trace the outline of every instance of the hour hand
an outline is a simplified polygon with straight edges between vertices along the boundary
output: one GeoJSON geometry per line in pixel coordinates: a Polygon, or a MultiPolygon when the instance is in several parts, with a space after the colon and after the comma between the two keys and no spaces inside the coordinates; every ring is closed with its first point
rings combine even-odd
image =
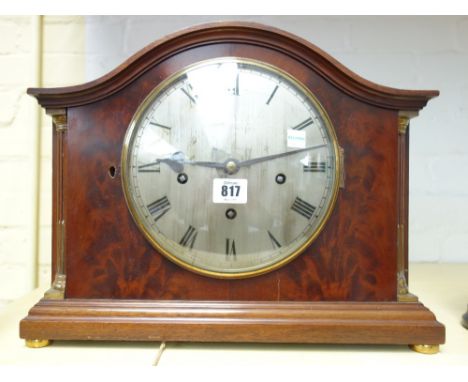
{"type": "Polygon", "coordinates": [[[155,163],[164,163],[170,167],[171,169],[177,173],[183,172],[184,168],[185,158],[185,156],[183,152],[178,151],[166,157],[157,159],[155,163]]]}
{"type": "Polygon", "coordinates": [[[205,167],[212,168],[223,168],[225,167],[224,163],[219,162],[207,161],[194,161],[186,160],[184,152],[179,151],[174,153],[167,157],[157,159],[155,163],[164,163],[168,165],[172,170],[178,173],[183,172],[185,164],[205,167]]]}
{"type": "Polygon", "coordinates": [[[220,168],[224,169],[225,168],[225,164],[220,162],[206,161],[187,161],[183,163],[199,166],[211,168],[220,168]]]}

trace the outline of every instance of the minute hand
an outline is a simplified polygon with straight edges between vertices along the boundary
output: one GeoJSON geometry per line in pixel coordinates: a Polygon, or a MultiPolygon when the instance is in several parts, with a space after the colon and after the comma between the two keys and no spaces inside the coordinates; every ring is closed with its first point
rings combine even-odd
{"type": "Polygon", "coordinates": [[[271,155],[260,157],[255,158],[239,162],[237,167],[243,167],[262,162],[278,158],[296,154],[299,153],[311,150],[316,149],[322,148],[328,146],[325,144],[320,144],[322,145],[311,146],[304,148],[290,151],[271,155]]]}

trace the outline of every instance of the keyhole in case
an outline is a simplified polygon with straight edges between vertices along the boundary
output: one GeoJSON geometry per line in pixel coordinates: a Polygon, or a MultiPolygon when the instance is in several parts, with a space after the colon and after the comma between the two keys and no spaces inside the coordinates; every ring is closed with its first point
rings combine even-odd
{"type": "Polygon", "coordinates": [[[111,178],[115,178],[116,172],[116,167],[114,166],[110,166],[109,171],[109,175],[111,178]]]}

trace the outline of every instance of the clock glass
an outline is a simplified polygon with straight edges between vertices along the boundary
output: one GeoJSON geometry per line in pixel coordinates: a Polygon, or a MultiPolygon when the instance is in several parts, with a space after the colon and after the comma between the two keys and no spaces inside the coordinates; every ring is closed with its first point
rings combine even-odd
{"type": "Polygon", "coordinates": [[[122,154],[122,182],[129,210],[140,229],[153,246],[166,257],[189,270],[212,277],[239,278],[257,275],[280,267],[301,253],[319,234],[332,211],[338,190],[340,161],[339,150],[333,127],[325,111],[313,94],[289,74],[271,65],[247,59],[224,57],[194,64],[171,76],[153,90],[137,110],[127,131],[122,154]]]}

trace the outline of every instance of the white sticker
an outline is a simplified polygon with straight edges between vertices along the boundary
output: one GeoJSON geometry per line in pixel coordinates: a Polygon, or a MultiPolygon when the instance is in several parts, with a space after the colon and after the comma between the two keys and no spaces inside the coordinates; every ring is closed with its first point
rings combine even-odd
{"type": "Polygon", "coordinates": [[[214,178],[213,181],[213,203],[238,204],[247,204],[247,179],[214,178]]]}
{"type": "Polygon", "coordinates": [[[289,129],[287,131],[287,147],[290,148],[305,148],[306,146],[306,133],[307,132],[299,130],[289,129]]]}

